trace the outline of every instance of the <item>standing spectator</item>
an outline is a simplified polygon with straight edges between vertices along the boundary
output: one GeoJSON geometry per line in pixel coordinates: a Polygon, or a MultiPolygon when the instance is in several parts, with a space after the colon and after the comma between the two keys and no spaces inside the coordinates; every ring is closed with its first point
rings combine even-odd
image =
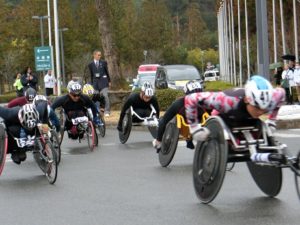
{"type": "Polygon", "coordinates": [[[296,64],[294,72],[294,79],[296,86],[296,90],[298,102],[299,105],[300,103],[300,67],[299,62],[296,62],[296,64]]]}
{"type": "Polygon", "coordinates": [[[295,87],[294,77],[295,63],[295,56],[293,55],[285,55],[281,58],[289,61],[287,66],[283,72],[282,73],[282,80],[281,85],[285,90],[286,94],[286,98],[287,104],[292,104],[293,102],[293,90],[295,87]]]}
{"type": "Polygon", "coordinates": [[[276,86],[280,87],[281,85],[282,77],[283,67],[278,67],[276,73],[274,74],[275,82],[276,86]]]}
{"type": "Polygon", "coordinates": [[[110,104],[108,94],[108,90],[110,86],[111,88],[111,82],[107,66],[107,62],[105,60],[101,60],[101,51],[97,50],[96,49],[93,53],[93,58],[94,56],[93,62],[91,62],[88,66],[90,73],[91,78],[91,82],[95,90],[98,91],[104,96],[105,100],[105,116],[109,116],[110,114],[110,104]]]}
{"type": "Polygon", "coordinates": [[[47,96],[53,95],[53,90],[55,86],[56,82],[56,80],[54,76],[52,75],[52,71],[50,70],[49,69],[46,75],[45,74],[44,80],[46,95],[47,96]]]}
{"type": "Polygon", "coordinates": [[[23,86],[21,82],[21,73],[18,73],[16,76],[16,77],[15,81],[13,85],[16,89],[17,98],[18,97],[20,97],[24,95],[23,92],[23,86]]]}
{"type": "Polygon", "coordinates": [[[31,87],[35,89],[37,92],[37,86],[38,80],[37,76],[32,73],[32,71],[31,67],[27,67],[21,77],[21,82],[24,87],[24,91],[29,87],[31,87]]]}

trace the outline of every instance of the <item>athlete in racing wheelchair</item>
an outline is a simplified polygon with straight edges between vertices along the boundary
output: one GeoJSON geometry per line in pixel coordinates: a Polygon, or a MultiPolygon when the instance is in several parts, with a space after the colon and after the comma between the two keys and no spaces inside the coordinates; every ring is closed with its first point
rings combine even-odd
{"type": "Polygon", "coordinates": [[[0,107],[0,115],[1,119],[0,126],[0,136],[1,140],[0,157],[0,175],[5,164],[6,153],[12,154],[10,155],[14,163],[21,164],[21,162],[26,160],[26,152],[32,151],[35,159],[39,166],[48,178],[49,183],[53,184],[56,180],[57,174],[57,162],[56,153],[50,141],[44,139],[39,125],[39,114],[34,105],[32,104],[27,104],[21,107],[7,108],[0,107]]]}
{"type": "Polygon", "coordinates": [[[86,134],[87,139],[90,150],[93,150],[98,143],[98,137],[96,131],[95,133],[94,124],[99,127],[100,121],[97,115],[97,109],[95,105],[88,96],[82,94],[82,86],[78,83],[72,83],[69,88],[69,93],[63,96],[56,98],[51,106],[54,111],[57,107],[62,107],[64,111],[63,114],[65,118],[63,122],[63,129],[61,129],[61,142],[63,139],[64,131],[66,130],[70,139],[81,141],[86,134]],[[92,115],[88,114],[88,109],[91,109],[92,115]],[[89,117],[93,116],[93,118],[89,117]]]}
{"type": "MultiPolygon", "coordinates": [[[[159,121],[157,136],[153,141],[153,146],[159,154],[159,161],[161,166],[166,167],[170,164],[175,154],[179,137],[179,133],[186,141],[186,147],[191,149],[195,149],[192,138],[191,134],[189,133],[188,124],[186,124],[184,105],[184,97],[181,97],[173,102],[171,106],[167,110],[163,116],[159,121]]],[[[184,92],[186,95],[198,92],[202,92],[202,86],[200,81],[194,80],[190,80],[184,87],[184,92]]],[[[199,107],[198,111],[198,115],[199,121],[206,119],[209,115],[203,108],[199,107]]]]}
{"type": "Polygon", "coordinates": [[[266,195],[274,197],[280,192],[282,181],[282,167],[290,167],[295,173],[296,181],[300,175],[299,170],[299,160],[300,154],[296,157],[291,157],[286,154],[286,146],[275,141],[272,130],[276,128],[275,120],[280,105],[284,102],[285,94],[284,89],[280,88],[273,89],[272,85],[263,77],[256,75],[250,78],[246,84],[244,89],[239,89],[220,92],[205,92],[192,94],[185,97],[185,104],[187,120],[190,124],[190,131],[194,139],[198,141],[196,148],[193,165],[193,175],[194,187],[197,195],[201,202],[208,203],[212,201],[218,193],[222,185],[226,169],[227,162],[246,162],[252,176],[258,186],[266,195]],[[205,126],[199,125],[197,115],[197,108],[198,104],[209,110],[215,109],[219,112],[219,116],[212,116],[206,121],[205,126]],[[270,118],[264,122],[258,118],[267,112],[270,118]]]}
{"type": "Polygon", "coordinates": [[[89,84],[85,84],[83,87],[83,94],[87,95],[93,101],[97,107],[97,115],[99,118],[100,122],[99,126],[96,126],[97,129],[101,137],[104,137],[105,135],[106,130],[106,126],[104,118],[105,99],[105,97],[97,90],[95,90],[93,86],[89,84]]]}
{"type": "Polygon", "coordinates": [[[145,82],[142,86],[141,91],[132,93],[128,98],[124,104],[121,111],[119,119],[117,128],[119,132],[119,138],[121,143],[124,144],[128,140],[131,130],[132,125],[138,125],[138,126],[142,125],[147,126],[153,138],[156,138],[159,114],[160,113],[157,99],[154,95],[154,90],[152,86],[149,82],[145,82]]]}

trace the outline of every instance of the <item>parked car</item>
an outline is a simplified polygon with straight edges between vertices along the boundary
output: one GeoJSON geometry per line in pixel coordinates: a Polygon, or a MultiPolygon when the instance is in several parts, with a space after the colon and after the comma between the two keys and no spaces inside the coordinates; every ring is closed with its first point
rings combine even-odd
{"type": "Polygon", "coordinates": [[[145,73],[153,73],[153,72],[155,73],[159,65],[160,66],[159,64],[158,64],[142,64],[144,65],[140,65],[138,69],[138,74],[145,73]]]}
{"type": "Polygon", "coordinates": [[[142,85],[146,82],[150,82],[154,88],[155,78],[155,73],[151,72],[153,73],[142,73],[137,75],[137,78],[133,79],[132,90],[135,90],[137,88],[141,88],[142,85]]]}
{"type": "Polygon", "coordinates": [[[197,69],[197,68],[191,65],[166,65],[162,66],[158,66],[155,77],[155,87],[158,88],[166,88],[179,89],[183,89],[184,85],[190,80],[199,80],[203,82],[201,79],[200,74],[197,69]]]}
{"type": "Polygon", "coordinates": [[[218,70],[209,70],[205,72],[204,73],[204,81],[216,81],[220,79],[220,75],[218,70]]]}

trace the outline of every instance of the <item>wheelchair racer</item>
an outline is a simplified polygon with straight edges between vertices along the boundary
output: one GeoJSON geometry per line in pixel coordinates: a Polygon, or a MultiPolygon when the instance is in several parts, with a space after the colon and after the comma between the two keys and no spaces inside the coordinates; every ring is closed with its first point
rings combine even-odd
{"type": "Polygon", "coordinates": [[[63,108],[68,118],[66,121],[65,125],[65,129],[67,130],[69,137],[74,138],[72,139],[77,139],[77,132],[72,123],[71,120],[78,117],[87,116],[87,111],[89,107],[92,111],[93,117],[93,121],[95,125],[100,125],[100,121],[98,117],[97,116],[97,110],[96,106],[92,100],[87,96],[83,94],[82,93],[82,86],[78,83],[74,83],[70,85],[69,89],[69,93],[63,96],[56,98],[51,106],[51,108],[55,111],[56,108],[61,107],[63,108]]]}
{"type": "MultiPolygon", "coordinates": [[[[89,84],[85,84],[83,87],[83,91],[82,89],[83,94],[87,95],[93,101],[97,107],[97,114],[99,114],[101,109],[105,110],[104,109],[105,103],[105,99],[103,95],[98,91],[95,90],[93,86],[89,84]]],[[[100,118],[100,126],[103,125],[103,120],[102,122],[100,118]]]]}
{"type": "MultiPolygon", "coordinates": [[[[185,119],[184,97],[181,97],[173,102],[172,104],[167,110],[161,119],[159,120],[159,124],[157,138],[153,140],[153,147],[157,149],[157,153],[160,151],[162,138],[165,131],[166,126],[171,119],[178,114],[182,115],[185,119]]],[[[192,94],[190,93],[202,92],[202,86],[200,82],[201,81],[192,80],[188,82],[187,82],[185,86],[184,87],[184,91],[185,95],[192,94]]],[[[194,149],[195,147],[193,143],[192,139],[188,140],[186,140],[187,146],[187,148],[194,149]]],[[[198,118],[201,118],[203,113],[204,113],[203,109],[199,108],[198,111],[198,118]]]]}
{"type": "Polygon", "coordinates": [[[26,159],[26,149],[19,147],[15,139],[13,138],[28,138],[29,136],[34,137],[36,133],[37,124],[39,119],[39,115],[38,112],[33,104],[26,104],[21,107],[18,106],[13,108],[5,108],[0,106],[0,115],[3,119],[6,127],[8,138],[8,147],[7,151],[11,154],[11,157],[14,163],[19,164],[26,159]]]}
{"type": "MultiPolygon", "coordinates": [[[[205,141],[208,137],[210,133],[209,129],[200,125],[197,116],[197,108],[198,104],[207,109],[219,111],[219,115],[225,122],[231,120],[237,123],[241,123],[246,120],[257,119],[262,115],[268,113],[268,119],[266,123],[271,129],[276,127],[275,120],[280,106],[284,103],[285,97],[285,92],[283,88],[273,88],[270,82],[261,76],[255,75],[248,80],[243,89],[238,89],[221,92],[207,92],[195,93],[185,96],[185,108],[187,120],[190,125],[190,132],[193,136],[194,140],[201,141],[205,141]]],[[[272,161],[277,161],[281,162],[284,160],[284,156],[276,153],[256,153],[251,155],[251,161],[263,161],[267,162],[272,161]]]]}
{"type": "MultiPolygon", "coordinates": [[[[134,111],[141,117],[146,117],[150,115],[151,111],[151,106],[152,104],[154,108],[156,111],[156,115],[158,119],[160,111],[157,99],[154,95],[154,90],[152,86],[149,82],[145,82],[142,86],[140,92],[135,92],[130,94],[123,106],[120,115],[117,128],[120,131],[122,131],[122,124],[126,111],[132,106],[134,111]]],[[[138,118],[134,117],[132,118],[133,122],[141,122],[138,118]]]]}
{"type": "Polygon", "coordinates": [[[36,96],[33,101],[33,103],[39,113],[39,119],[41,123],[45,124],[49,124],[49,121],[51,121],[51,123],[55,128],[57,133],[59,133],[60,129],[60,125],[59,120],[53,109],[51,108],[49,103],[47,99],[44,95],[36,95],[36,96]]]}
{"type": "Polygon", "coordinates": [[[30,87],[25,91],[24,96],[18,97],[10,101],[7,106],[8,108],[12,108],[16,106],[22,106],[29,103],[32,103],[37,93],[36,90],[30,87]]]}

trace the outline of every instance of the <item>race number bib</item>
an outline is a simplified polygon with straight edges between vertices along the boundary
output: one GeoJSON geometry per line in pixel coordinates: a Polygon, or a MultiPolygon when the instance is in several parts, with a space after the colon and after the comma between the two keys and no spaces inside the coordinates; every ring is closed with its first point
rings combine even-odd
{"type": "Polygon", "coordinates": [[[77,125],[81,123],[87,123],[88,121],[88,117],[84,116],[83,117],[79,117],[72,119],[72,121],[73,125],[77,125]]]}

